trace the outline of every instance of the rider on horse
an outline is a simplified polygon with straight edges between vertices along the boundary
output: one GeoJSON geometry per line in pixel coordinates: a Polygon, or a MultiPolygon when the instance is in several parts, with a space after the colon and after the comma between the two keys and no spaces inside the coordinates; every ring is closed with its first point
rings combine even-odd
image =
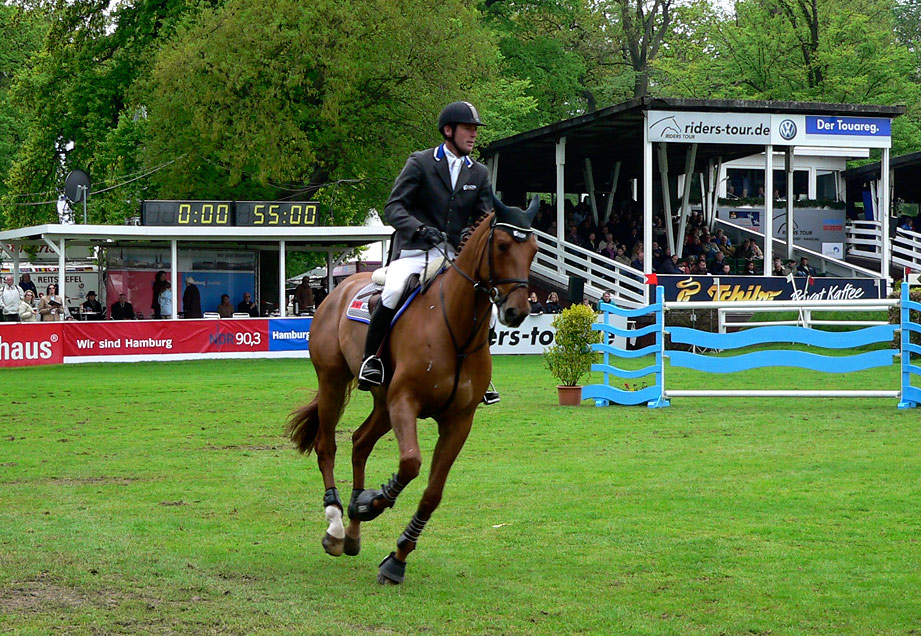
{"type": "MultiPolygon", "coordinates": [[[[483,125],[476,108],[468,102],[461,101],[448,104],[439,115],[438,125],[444,141],[440,146],[413,153],[397,178],[385,209],[386,220],[396,229],[391,254],[399,255],[389,264],[380,302],[372,313],[368,329],[364,358],[358,376],[358,389],[368,390],[385,382],[385,370],[380,357],[382,346],[410,276],[421,273],[430,261],[439,258],[443,251],[453,259],[463,231],[470,226],[482,215],[493,209],[492,191],[486,166],[469,158],[476,139],[478,127],[483,125]]],[[[487,402],[499,400],[496,394],[485,397],[487,402]]]]}

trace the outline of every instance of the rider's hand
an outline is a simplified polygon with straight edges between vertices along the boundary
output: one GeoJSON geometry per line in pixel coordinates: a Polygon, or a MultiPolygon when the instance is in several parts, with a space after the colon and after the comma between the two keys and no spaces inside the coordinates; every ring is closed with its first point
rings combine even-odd
{"type": "Polygon", "coordinates": [[[443,241],[442,233],[433,227],[425,226],[420,226],[416,233],[418,235],[418,239],[430,247],[437,245],[443,241]]]}

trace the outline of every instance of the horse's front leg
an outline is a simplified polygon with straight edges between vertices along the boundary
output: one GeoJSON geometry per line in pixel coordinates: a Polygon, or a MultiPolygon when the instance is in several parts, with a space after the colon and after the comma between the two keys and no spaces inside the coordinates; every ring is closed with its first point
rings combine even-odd
{"type": "Polygon", "coordinates": [[[404,579],[407,555],[415,549],[420,535],[435,509],[439,505],[448,474],[467,438],[471,429],[473,417],[472,412],[468,415],[439,423],[439,438],[433,455],[428,484],[423,494],[416,512],[397,541],[397,549],[384,559],[379,566],[378,582],[382,584],[400,584],[404,579]]]}

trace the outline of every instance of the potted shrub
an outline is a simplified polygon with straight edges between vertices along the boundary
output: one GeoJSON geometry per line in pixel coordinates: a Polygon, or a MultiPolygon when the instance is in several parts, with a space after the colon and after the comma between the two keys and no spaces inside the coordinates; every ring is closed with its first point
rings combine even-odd
{"type": "Polygon", "coordinates": [[[590,371],[597,354],[591,350],[591,345],[601,341],[601,332],[592,330],[596,317],[595,312],[589,307],[579,304],[565,309],[553,319],[552,326],[556,329],[555,343],[544,351],[544,365],[559,382],[558,391],[560,405],[577,405],[581,403],[582,386],[578,382],[590,371]]]}

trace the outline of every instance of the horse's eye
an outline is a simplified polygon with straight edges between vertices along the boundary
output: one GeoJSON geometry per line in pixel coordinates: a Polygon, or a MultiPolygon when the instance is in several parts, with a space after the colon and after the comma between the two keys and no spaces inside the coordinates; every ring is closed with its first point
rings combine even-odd
{"type": "Polygon", "coordinates": [[[500,252],[508,252],[511,246],[507,243],[498,243],[498,248],[500,252]]]}

